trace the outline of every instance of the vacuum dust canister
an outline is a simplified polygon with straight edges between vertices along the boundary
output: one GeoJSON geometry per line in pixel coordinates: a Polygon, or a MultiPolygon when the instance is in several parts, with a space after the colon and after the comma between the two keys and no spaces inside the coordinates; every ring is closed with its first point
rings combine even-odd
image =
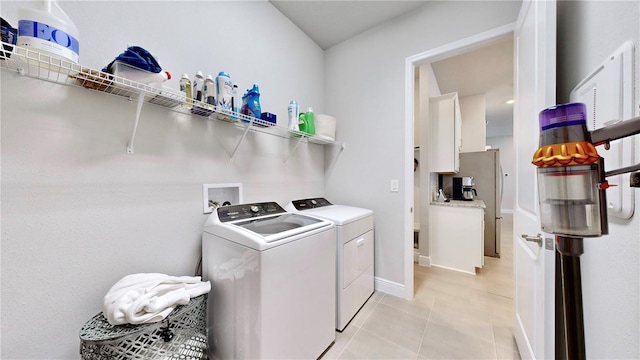
{"type": "Polygon", "coordinates": [[[591,141],[586,125],[586,106],[580,102],[554,106],[541,111],[539,116],[540,126],[540,146],[534,155],[532,163],[537,166],[540,213],[543,231],[569,237],[594,237],[603,235],[603,216],[606,216],[606,208],[603,215],[602,204],[606,204],[604,174],[602,161],[591,141]]]}

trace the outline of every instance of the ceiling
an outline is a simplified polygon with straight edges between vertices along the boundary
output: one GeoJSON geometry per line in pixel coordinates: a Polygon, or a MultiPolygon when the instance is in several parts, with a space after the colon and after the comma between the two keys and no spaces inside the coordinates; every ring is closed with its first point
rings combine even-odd
{"type": "Polygon", "coordinates": [[[513,39],[507,39],[497,43],[453,57],[438,61],[431,64],[441,93],[458,92],[459,97],[485,94],[486,117],[487,125],[487,137],[508,136],[513,134],[513,105],[507,104],[506,100],[512,100],[514,95],[513,78],[513,39]]]}
{"type": "Polygon", "coordinates": [[[406,1],[402,0],[394,1],[372,1],[358,0],[354,1],[346,0],[300,0],[296,1],[288,0],[283,1],[275,0],[269,2],[288,18],[324,50],[374,27],[384,22],[414,10],[426,4],[430,1],[422,0],[406,1]]]}
{"type": "MultiPolygon", "coordinates": [[[[513,45],[511,39],[484,48],[439,61],[432,64],[440,89],[442,93],[457,91],[460,97],[471,95],[486,94],[487,128],[487,137],[498,136],[507,136],[512,134],[512,106],[504,103],[513,97],[513,45]]],[[[320,0],[269,0],[271,4],[287,17],[324,50],[377,26],[387,21],[413,11],[426,5],[429,1],[423,0],[410,1],[320,0]]]]}

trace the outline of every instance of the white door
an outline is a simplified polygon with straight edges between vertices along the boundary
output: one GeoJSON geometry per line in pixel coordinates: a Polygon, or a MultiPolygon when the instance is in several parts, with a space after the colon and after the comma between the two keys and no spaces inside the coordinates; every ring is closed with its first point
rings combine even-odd
{"type": "Polygon", "coordinates": [[[531,162],[534,151],[538,148],[539,134],[538,113],[549,106],[555,105],[556,37],[556,1],[532,1],[524,0],[515,31],[515,77],[514,140],[516,156],[516,195],[514,213],[514,318],[513,331],[522,359],[554,359],[554,276],[555,254],[553,250],[545,250],[545,238],[553,239],[553,235],[542,233],[540,229],[537,192],[536,169],[531,162]],[[535,238],[539,233],[542,240],[542,245],[523,239],[523,235],[535,238]]]}

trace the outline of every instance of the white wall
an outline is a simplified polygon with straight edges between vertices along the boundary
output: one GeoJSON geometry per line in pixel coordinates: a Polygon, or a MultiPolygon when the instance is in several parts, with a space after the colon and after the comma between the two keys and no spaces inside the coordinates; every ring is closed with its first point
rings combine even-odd
{"type": "Polygon", "coordinates": [[[492,137],[486,139],[487,145],[490,145],[492,149],[500,149],[500,159],[503,172],[503,196],[501,204],[501,210],[505,213],[512,213],[514,204],[514,188],[515,190],[514,178],[515,162],[513,136],[506,136],[502,137],[492,137]]]}
{"type": "MultiPolygon", "coordinates": [[[[589,358],[600,359],[640,359],[640,241],[640,191],[636,189],[633,193],[635,197],[635,213],[630,221],[609,218],[610,234],[597,239],[585,239],[585,254],[581,257],[586,346],[586,353],[589,358]]],[[[640,1],[560,1],[558,9],[558,91],[559,103],[568,101],[570,91],[625,41],[632,40],[635,45],[635,110],[640,103],[640,66],[640,1]]],[[[636,161],[640,158],[639,139],[636,139],[636,161]]]]}
{"type": "MultiPolygon", "coordinates": [[[[232,163],[228,157],[242,133],[229,124],[174,113],[160,107],[144,106],[133,155],[126,155],[125,148],[133,123],[136,103],[102,93],[35,80],[2,69],[1,147],[2,163],[2,256],[1,358],[5,359],[78,359],[79,331],[83,324],[101,310],[102,299],[111,286],[124,275],[140,272],[157,272],[175,275],[193,275],[200,253],[201,230],[206,218],[202,211],[202,183],[242,182],[245,202],[274,200],[282,204],[299,197],[324,196],[325,156],[321,146],[302,144],[286,165],[282,162],[296,143],[279,138],[250,133],[232,163]]],[[[297,99],[303,108],[311,104],[319,113],[324,109],[324,63],[322,50],[266,1],[248,2],[64,2],[60,4],[77,25],[81,35],[81,64],[100,69],[132,43],[148,48],[173,75],[228,71],[243,91],[255,82],[260,85],[263,109],[277,114],[281,125],[290,99],[297,99]]],[[[17,7],[30,4],[2,0],[2,17],[17,26],[17,7]]],[[[167,85],[177,88],[177,79],[167,85]]]]}
{"type": "Polygon", "coordinates": [[[389,192],[390,179],[398,179],[400,184],[405,184],[405,176],[413,176],[410,163],[412,159],[405,157],[405,149],[411,146],[413,139],[405,139],[405,114],[404,110],[405,82],[405,58],[515,21],[521,2],[485,2],[465,1],[429,3],[416,11],[388,22],[326,50],[326,86],[325,91],[327,112],[337,117],[341,127],[337,138],[350,140],[340,159],[328,174],[326,187],[328,195],[337,202],[352,204],[374,210],[376,219],[375,276],[401,292],[406,287],[404,257],[405,236],[413,236],[404,232],[404,217],[411,204],[405,204],[405,192],[414,190],[401,188],[399,193],[389,192]]]}
{"type": "Polygon", "coordinates": [[[461,152],[470,152],[485,151],[486,139],[486,109],[485,94],[478,95],[466,96],[460,98],[460,109],[462,124],[461,134],[462,138],[461,152]]]}

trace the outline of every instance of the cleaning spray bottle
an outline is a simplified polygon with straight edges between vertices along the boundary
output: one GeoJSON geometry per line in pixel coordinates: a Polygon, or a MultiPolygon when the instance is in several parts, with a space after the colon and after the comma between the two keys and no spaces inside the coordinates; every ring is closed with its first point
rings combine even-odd
{"type": "Polygon", "coordinates": [[[39,2],[35,8],[20,8],[18,11],[18,35],[17,44],[18,46],[30,48],[41,53],[49,55],[53,57],[65,59],[77,64],[79,63],[79,32],[76,26],[67,15],[60,7],[57,0],[46,0],[39,2]]]}

